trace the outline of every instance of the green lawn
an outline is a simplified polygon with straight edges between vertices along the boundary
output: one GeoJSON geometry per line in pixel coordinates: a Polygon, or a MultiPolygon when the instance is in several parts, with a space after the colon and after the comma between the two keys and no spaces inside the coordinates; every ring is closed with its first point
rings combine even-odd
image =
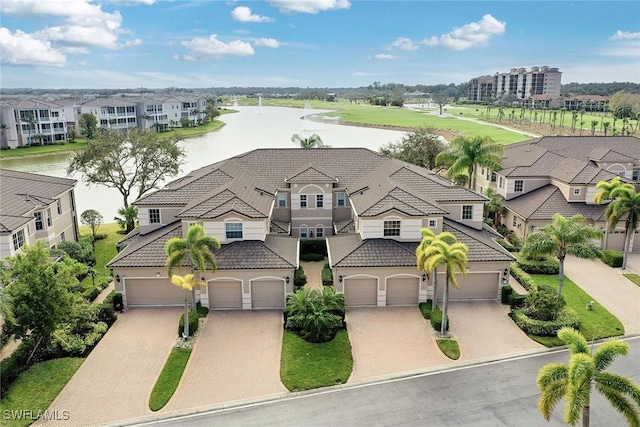
{"type": "MultiPolygon", "coordinates": [[[[563,295],[568,306],[576,311],[580,320],[580,332],[589,340],[624,335],[624,328],[621,322],[611,313],[569,279],[565,277],[563,288],[563,295]],[[587,310],[587,306],[590,301],[595,301],[594,310],[587,310]]],[[[538,285],[545,285],[557,289],[558,275],[530,275],[538,285]]],[[[541,337],[531,336],[531,338],[547,346],[564,345],[557,337],[541,337]]]]}
{"type": "Polygon", "coordinates": [[[636,274],[628,273],[624,274],[622,274],[632,282],[638,286],[640,286],[640,275],[636,274]]]}
{"type": "Polygon", "coordinates": [[[191,353],[192,348],[173,348],[163,368],[151,393],[149,401],[149,406],[152,411],[157,411],[166,405],[174,393],[179,383],[191,353]]]}
{"type": "MultiPolygon", "coordinates": [[[[10,427],[27,426],[36,420],[24,419],[30,410],[34,418],[41,411],[45,411],[85,360],[81,358],[62,358],[48,361],[34,365],[18,377],[0,402],[0,414],[2,414],[3,426],[10,427]],[[17,415],[21,413],[23,420],[9,416],[13,413],[17,415]]],[[[60,418],[74,415],[61,412],[56,414],[60,418]]]]}
{"type": "Polygon", "coordinates": [[[350,344],[347,331],[340,330],[332,341],[325,343],[309,343],[293,333],[285,331],[283,337],[280,375],[283,383],[290,391],[298,391],[346,383],[352,371],[353,363],[350,344]]]}
{"type": "Polygon", "coordinates": [[[453,360],[459,359],[460,355],[460,351],[459,346],[457,341],[452,339],[437,339],[436,341],[438,346],[443,353],[449,358],[453,360]]]}
{"type": "Polygon", "coordinates": [[[38,155],[47,154],[57,152],[72,151],[86,148],[87,143],[86,140],[81,138],[76,138],[75,142],[58,145],[48,145],[28,147],[18,148],[0,151],[0,158],[23,156],[38,155]]]}
{"type": "MultiPolygon", "coordinates": [[[[95,250],[96,264],[95,268],[96,272],[96,283],[98,283],[98,276],[110,276],[110,271],[104,267],[107,263],[117,255],[116,243],[124,237],[124,234],[120,234],[121,228],[115,223],[105,223],[100,226],[98,230],[98,234],[107,234],[107,238],[95,241],[95,250]]],[[[81,238],[88,238],[91,234],[89,227],[81,226],[79,228],[81,238]]],[[[83,285],[87,287],[91,285],[93,280],[91,276],[87,276],[83,281],[83,285]]]]}

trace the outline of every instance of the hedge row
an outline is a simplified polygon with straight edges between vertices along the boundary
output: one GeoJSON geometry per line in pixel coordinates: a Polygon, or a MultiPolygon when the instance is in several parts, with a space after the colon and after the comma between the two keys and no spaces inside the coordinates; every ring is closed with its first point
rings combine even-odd
{"type": "Polygon", "coordinates": [[[496,239],[495,241],[499,244],[505,249],[510,252],[518,252],[519,250],[520,249],[514,246],[506,240],[504,239],[496,239]]]}
{"type": "Polygon", "coordinates": [[[607,249],[602,251],[601,257],[601,261],[611,267],[616,268],[622,267],[623,259],[623,255],[621,252],[609,249],[607,249]]]}
{"type": "MultiPolygon", "coordinates": [[[[434,330],[440,333],[442,321],[442,312],[438,306],[434,311],[433,306],[433,300],[427,300],[427,303],[419,303],[419,308],[423,317],[428,320],[429,320],[434,330]]],[[[447,326],[446,330],[448,331],[450,327],[450,320],[447,315],[447,326]]]]}
{"type": "Polygon", "coordinates": [[[323,286],[333,286],[333,279],[331,270],[328,263],[325,263],[325,264],[322,271],[322,282],[323,286]]]}
{"type": "Polygon", "coordinates": [[[323,257],[327,255],[327,248],[325,240],[300,240],[300,251],[301,255],[308,254],[312,254],[310,253],[322,255],[323,257]]]}
{"type": "Polygon", "coordinates": [[[545,275],[558,274],[560,265],[558,260],[554,258],[548,258],[545,260],[541,261],[525,259],[522,255],[517,259],[517,263],[522,270],[526,273],[531,274],[547,274],[545,275]]]}
{"type": "Polygon", "coordinates": [[[512,317],[517,326],[521,328],[525,333],[534,335],[545,336],[556,336],[558,331],[559,330],[564,327],[570,327],[577,330],[580,325],[578,315],[572,308],[564,307],[555,321],[544,321],[532,319],[526,316],[522,310],[516,309],[512,311],[512,317]]]}
{"type": "Polygon", "coordinates": [[[513,277],[528,291],[530,291],[536,287],[535,281],[530,277],[528,273],[524,272],[518,265],[516,262],[510,263],[510,272],[513,277]]]}
{"type": "MultiPolygon", "coordinates": [[[[199,315],[197,311],[191,310],[188,317],[189,325],[189,336],[193,335],[198,329],[199,323],[199,315]]],[[[184,328],[184,314],[182,314],[179,321],[178,335],[179,337],[183,336],[184,328]]]]}

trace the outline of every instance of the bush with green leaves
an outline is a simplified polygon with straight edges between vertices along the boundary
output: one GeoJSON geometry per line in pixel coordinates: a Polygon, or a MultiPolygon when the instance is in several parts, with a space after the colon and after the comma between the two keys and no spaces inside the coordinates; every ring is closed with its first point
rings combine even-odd
{"type": "Polygon", "coordinates": [[[508,240],[502,239],[496,239],[495,241],[499,244],[505,249],[510,252],[518,252],[519,250],[519,248],[517,248],[507,241],[508,240]]]}
{"type": "Polygon", "coordinates": [[[332,272],[330,268],[328,263],[325,263],[322,270],[322,282],[323,286],[333,286],[333,279],[332,272]]]}
{"type": "Polygon", "coordinates": [[[288,296],[284,312],[286,317],[285,328],[295,333],[307,341],[317,343],[331,341],[335,336],[336,332],[344,327],[345,308],[344,295],[336,293],[332,287],[324,287],[322,291],[315,289],[311,290],[302,289],[288,296]]]}
{"type": "MultiPolygon", "coordinates": [[[[199,316],[198,312],[194,310],[190,310],[188,318],[189,324],[189,332],[191,336],[198,330],[199,322],[199,316]]],[[[179,321],[178,336],[181,337],[184,331],[184,314],[182,314],[179,321]]]]}
{"type": "Polygon", "coordinates": [[[521,269],[516,262],[510,263],[510,272],[511,276],[515,278],[527,291],[529,291],[535,288],[536,284],[529,274],[528,274],[521,269]]]}
{"type": "Polygon", "coordinates": [[[100,320],[98,314],[100,310],[99,305],[88,302],[83,299],[77,298],[72,308],[71,315],[52,335],[52,340],[51,345],[54,350],[68,356],[81,356],[94,347],[106,332],[108,328],[108,324],[100,320]]]}
{"type": "Polygon", "coordinates": [[[12,354],[7,358],[0,361],[0,395],[4,395],[12,383],[16,380],[18,376],[30,366],[36,363],[46,360],[46,353],[42,352],[42,347],[38,346],[39,340],[34,336],[29,336],[21,340],[23,341],[20,344],[12,354]]]}
{"type": "Polygon", "coordinates": [[[118,312],[122,312],[124,309],[123,295],[120,293],[115,293],[112,298],[112,303],[114,310],[118,312]]]}
{"type": "Polygon", "coordinates": [[[57,247],[57,250],[63,252],[73,259],[88,266],[94,266],[96,262],[93,246],[90,241],[83,239],[76,242],[68,240],[60,242],[57,247]]]}
{"type": "Polygon", "coordinates": [[[323,257],[327,255],[327,248],[325,240],[300,240],[300,251],[301,255],[306,254],[310,254],[310,253],[322,255],[323,257]]]}
{"type": "Polygon", "coordinates": [[[544,286],[538,286],[526,296],[525,305],[522,312],[532,319],[544,321],[555,321],[560,314],[566,303],[563,296],[558,294],[554,289],[544,286]]]}
{"type": "Polygon", "coordinates": [[[501,303],[503,304],[507,304],[509,303],[509,299],[511,296],[513,292],[513,288],[509,285],[508,285],[501,288],[501,303]]]}
{"type": "Polygon", "coordinates": [[[621,252],[609,249],[603,250],[600,258],[602,262],[608,265],[613,268],[617,268],[622,267],[624,257],[621,252]]]}
{"type": "Polygon", "coordinates": [[[515,234],[511,232],[512,233],[508,233],[505,237],[508,242],[515,248],[519,250],[522,248],[523,243],[522,239],[518,238],[515,234]]]}
{"type": "MultiPolygon", "coordinates": [[[[428,320],[429,320],[433,328],[437,331],[441,331],[442,317],[442,312],[438,306],[434,309],[432,300],[428,300],[425,302],[419,303],[419,308],[423,317],[428,320]]],[[[447,326],[447,330],[449,330],[450,323],[448,317],[447,326]]]]}
{"type": "Polygon", "coordinates": [[[522,295],[515,292],[513,292],[509,295],[508,299],[508,303],[510,307],[510,308],[514,309],[515,308],[521,308],[525,306],[526,300],[527,295],[522,295]]]}
{"type": "Polygon", "coordinates": [[[555,336],[559,330],[565,327],[569,327],[578,330],[580,325],[578,314],[572,309],[568,307],[564,307],[554,321],[544,321],[530,318],[524,313],[522,309],[512,310],[512,317],[517,326],[521,328],[525,333],[540,336],[555,336]]]}
{"type": "Polygon", "coordinates": [[[543,259],[533,260],[534,259],[529,259],[523,256],[519,256],[517,260],[518,266],[525,272],[529,274],[547,274],[545,275],[557,274],[559,273],[560,263],[556,258],[548,257],[543,257],[543,259]]]}
{"type": "Polygon", "coordinates": [[[305,274],[304,270],[301,266],[295,270],[294,277],[294,286],[297,290],[298,289],[302,288],[307,282],[307,278],[305,274]]]}
{"type": "Polygon", "coordinates": [[[325,258],[325,256],[321,254],[317,253],[301,253],[300,256],[300,260],[303,261],[310,262],[314,262],[323,261],[325,258]]]}

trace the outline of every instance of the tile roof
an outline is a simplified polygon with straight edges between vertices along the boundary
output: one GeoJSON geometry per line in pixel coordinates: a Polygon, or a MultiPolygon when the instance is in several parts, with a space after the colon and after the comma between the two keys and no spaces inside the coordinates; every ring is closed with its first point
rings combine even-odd
{"type": "Polygon", "coordinates": [[[199,173],[195,171],[188,175],[167,185],[162,189],[144,196],[136,201],[134,205],[141,206],[166,205],[184,205],[192,200],[210,192],[211,190],[225,185],[232,181],[233,177],[218,168],[211,170],[206,170],[199,173]]]}
{"type": "Polygon", "coordinates": [[[589,219],[598,220],[606,207],[602,205],[593,205],[582,202],[568,202],[565,198],[560,189],[550,184],[515,198],[503,202],[505,207],[527,220],[551,220],[554,214],[558,213],[568,217],[579,213],[589,219]]]}
{"type": "Polygon", "coordinates": [[[111,268],[134,267],[165,267],[167,256],[165,250],[166,242],[170,239],[176,237],[183,237],[181,224],[180,220],[138,237],[134,240],[123,250],[116,255],[105,267],[111,268]]]}
{"type": "Polygon", "coordinates": [[[379,201],[372,203],[365,203],[369,206],[364,210],[361,202],[367,192],[356,194],[351,197],[351,201],[359,213],[359,216],[377,216],[395,210],[410,216],[444,215],[448,212],[397,187],[388,192],[384,191],[385,195],[379,201]]]}
{"type": "Polygon", "coordinates": [[[312,166],[310,166],[300,171],[295,172],[291,177],[285,178],[285,181],[291,183],[326,183],[337,182],[337,179],[317,169],[312,166]]]}

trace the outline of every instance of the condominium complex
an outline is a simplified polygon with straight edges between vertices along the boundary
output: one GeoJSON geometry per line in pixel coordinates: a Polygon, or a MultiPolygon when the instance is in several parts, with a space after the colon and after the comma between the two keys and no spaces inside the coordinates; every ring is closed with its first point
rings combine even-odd
{"type": "Polygon", "coordinates": [[[561,88],[561,79],[562,73],[559,69],[554,67],[543,66],[541,67],[533,67],[528,71],[524,68],[513,68],[507,73],[497,73],[493,76],[483,76],[472,79],[469,84],[468,95],[469,102],[480,102],[490,98],[498,98],[504,95],[511,94],[515,95],[515,99],[526,99],[536,95],[542,95],[559,96],[561,88]]]}

